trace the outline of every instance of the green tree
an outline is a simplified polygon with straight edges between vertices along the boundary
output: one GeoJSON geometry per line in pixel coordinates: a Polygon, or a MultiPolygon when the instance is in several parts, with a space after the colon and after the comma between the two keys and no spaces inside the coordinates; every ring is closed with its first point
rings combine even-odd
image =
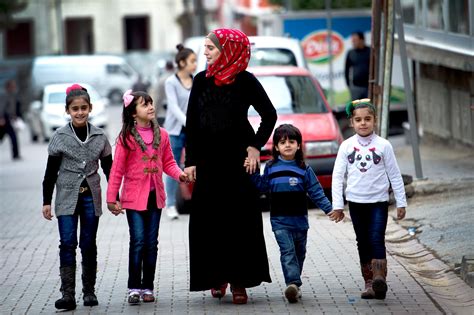
{"type": "Polygon", "coordinates": [[[14,26],[15,25],[13,17],[13,14],[21,11],[25,9],[28,5],[27,0],[0,0],[0,31],[14,26]]]}
{"type": "MultiPolygon", "coordinates": [[[[285,7],[291,7],[292,10],[320,10],[325,9],[325,0],[270,0],[271,3],[285,7]]],[[[340,9],[363,8],[370,8],[373,0],[331,0],[331,9],[340,9]]]]}

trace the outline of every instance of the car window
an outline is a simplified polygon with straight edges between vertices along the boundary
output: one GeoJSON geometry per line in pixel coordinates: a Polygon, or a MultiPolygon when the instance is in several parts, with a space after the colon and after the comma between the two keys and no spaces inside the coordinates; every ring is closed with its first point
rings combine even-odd
{"type": "Polygon", "coordinates": [[[106,66],[106,70],[108,74],[124,75],[128,77],[130,77],[133,73],[129,66],[124,64],[107,64],[106,66]]]}
{"type": "MultiPolygon", "coordinates": [[[[323,98],[317,89],[310,77],[302,76],[258,76],[257,78],[263,86],[274,106],[278,114],[307,113],[325,113],[327,110],[323,98]]],[[[252,115],[259,115],[252,106],[247,114],[252,115]]]]}
{"type": "Polygon", "coordinates": [[[252,47],[251,56],[250,63],[249,61],[249,66],[257,66],[280,65],[288,65],[297,66],[297,62],[295,57],[292,51],[287,49],[277,48],[256,48],[252,47]]]}

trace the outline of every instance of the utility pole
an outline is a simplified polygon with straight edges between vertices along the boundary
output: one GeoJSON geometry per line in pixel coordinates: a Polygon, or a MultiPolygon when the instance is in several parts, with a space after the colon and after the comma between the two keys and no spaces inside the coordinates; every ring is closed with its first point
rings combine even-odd
{"type": "Polygon", "coordinates": [[[334,96],[333,72],[333,65],[332,42],[332,19],[331,4],[331,0],[325,0],[326,12],[327,20],[326,18],[327,28],[327,42],[328,46],[329,64],[329,103],[331,107],[335,105],[334,96]]]}
{"type": "Polygon", "coordinates": [[[386,21],[387,29],[386,27],[385,50],[384,60],[383,89],[383,95],[381,112],[380,127],[380,133],[381,137],[386,138],[388,137],[388,132],[389,110],[390,104],[391,82],[392,74],[393,52],[394,24],[394,0],[386,0],[386,21]]]}

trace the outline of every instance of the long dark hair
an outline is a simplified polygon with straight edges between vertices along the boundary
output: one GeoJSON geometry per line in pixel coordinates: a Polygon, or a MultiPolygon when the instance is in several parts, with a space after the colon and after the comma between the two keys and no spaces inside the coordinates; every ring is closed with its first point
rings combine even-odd
{"type": "Polygon", "coordinates": [[[136,109],[137,103],[140,97],[144,98],[145,103],[153,102],[152,97],[145,92],[141,91],[135,91],[130,94],[134,97],[130,104],[127,107],[123,106],[122,119],[122,127],[119,138],[120,137],[123,144],[127,149],[131,150],[131,149],[128,143],[130,135],[132,135],[132,130],[135,126],[135,119],[132,115],[136,114],[136,109]]]}
{"type": "Polygon", "coordinates": [[[183,68],[180,63],[182,61],[186,62],[187,58],[192,54],[194,54],[194,52],[192,49],[184,47],[182,44],[178,44],[175,48],[179,51],[178,52],[175,57],[175,61],[179,70],[183,68]]]}
{"type": "Polygon", "coordinates": [[[275,129],[273,137],[273,142],[272,155],[273,159],[271,162],[271,164],[278,160],[280,153],[276,150],[277,144],[278,146],[279,141],[287,139],[296,140],[300,148],[296,151],[295,158],[295,162],[300,168],[305,169],[306,167],[304,160],[302,137],[300,130],[296,127],[290,124],[283,124],[275,129]]]}

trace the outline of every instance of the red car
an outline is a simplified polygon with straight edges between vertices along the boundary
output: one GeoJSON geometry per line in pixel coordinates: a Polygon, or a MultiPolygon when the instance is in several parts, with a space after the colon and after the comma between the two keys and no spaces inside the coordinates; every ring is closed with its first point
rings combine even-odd
{"type": "MultiPolygon", "coordinates": [[[[277,111],[278,119],[275,128],[284,123],[290,123],[299,128],[302,134],[304,144],[303,148],[307,164],[311,166],[315,172],[321,185],[325,189],[326,195],[330,197],[333,167],[339,146],[343,139],[340,129],[331,109],[317,80],[307,69],[288,66],[261,66],[247,69],[256,76],[263,86],[277,111]]],[[[192,187],[181,185],[181,194],[178,198],[177,206],[180,212],[188,212],[186,200],[190,198],[192,187]]],[[[262,149],[261,156],[262,165],[271,158],[272,146],[272,136],[262,149]]],[[[255,130],[259,127],[260,115],[251,107],[249,111],[249,120],[255,130]]]]}

